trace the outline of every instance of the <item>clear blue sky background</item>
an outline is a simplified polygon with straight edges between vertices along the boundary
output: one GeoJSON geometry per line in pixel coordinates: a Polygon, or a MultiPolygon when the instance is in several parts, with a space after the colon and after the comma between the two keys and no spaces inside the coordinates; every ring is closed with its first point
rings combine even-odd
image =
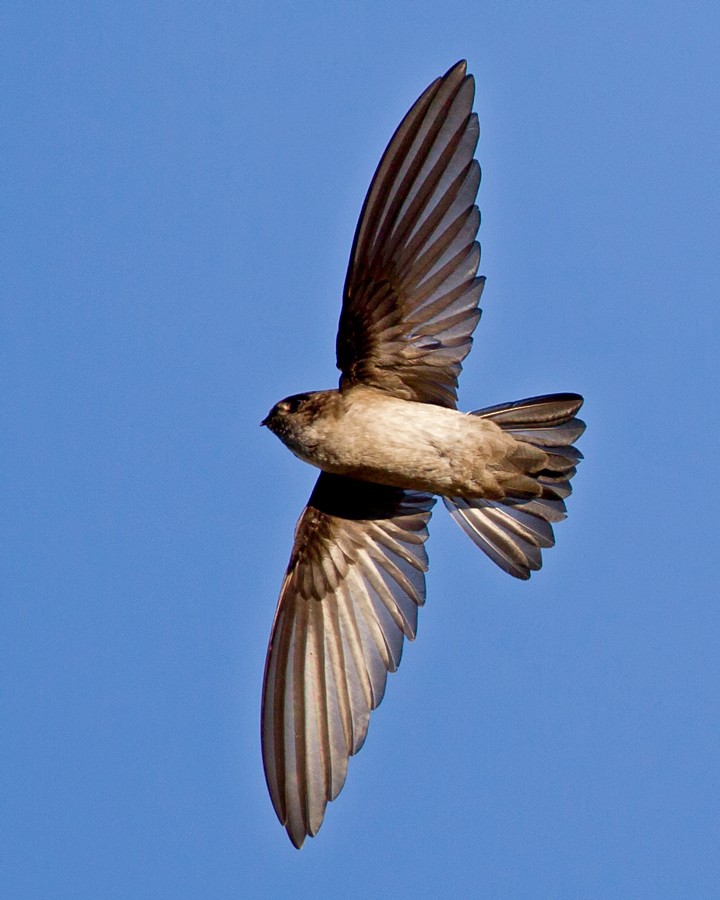
{"type": "Polygon", "coordinates": [[[720,283],[720,14],[716,3],[226,2],[6,4],[3,44],[2,410],[3,622],[5,894],[11,898],[480,897],[705,897],[720,884],[718,686],[718,290],[720,283]],[[316,475],[257,424],[276,400],[292,392],[335,386],[334,341],[343,278],[357,215],[379,156],[402,115],[427,83],[463,56],[477,79],[485,313],[460,383],[463,409],[556,390],[582,391],[589,425],[569,514],[541,573],[523,585],[494,568],[439,508],[431,526],[429,589],[417,642],[409,647],[319,837],[297,853],[276,820],[264,787],[259,742],[259,699],[266,644],[293,528],[316,475]]]}

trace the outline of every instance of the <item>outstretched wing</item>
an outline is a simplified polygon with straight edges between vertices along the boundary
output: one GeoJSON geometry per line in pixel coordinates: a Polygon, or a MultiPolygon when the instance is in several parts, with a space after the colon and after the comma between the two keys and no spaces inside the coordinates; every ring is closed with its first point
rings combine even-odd
{"type": "Polygon", "coordinates": [[[263,690],[262,741],[266,777],[274,808],[295,847],[300,847],[307,835],[314,835],[322,823],[327,802],[335,798],[345,782],[348,758],[359,750],[366,737],[370,712],[382,700],[388,671],[395,671],[400,661],[404,637],[415,638],[418,607],[424,603],[427,560],[424,544],[434,497],[322,473],[296,528],[294,547],[281,590],[267,657],[263,690]]]}
{"type": "Polygon", "coordinates": [[[474,155],[479,133],[477,115],[472,112],[474,81],[462,60],[428,87],[405,117],[387,147],[368,192],[356,232],[346,280],[337,341],[337,367],[342,371],[340,389],[362,381],[399,397],[454,408],[460,364],[470,350],[473,331],[481,315],[477,307],[485,279],[476,276],[481,250],[475,239],[481,218],[475,202],[481,172],[474,155]]]}

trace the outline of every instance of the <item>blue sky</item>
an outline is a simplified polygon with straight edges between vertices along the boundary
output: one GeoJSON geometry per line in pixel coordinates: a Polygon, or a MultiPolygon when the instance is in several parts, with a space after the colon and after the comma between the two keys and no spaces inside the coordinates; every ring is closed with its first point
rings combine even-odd
{"type": "Polygon", "coordinates": [[[720,878],[718,724],[717,466],[720,188],[720,14],[713,3],[253,3],[18,4],[4,12],[2,264],[3,643],[6,896],[24,898],[438,897],[694,897],[714,895],[720,878]],[[426,84],[463,56],[477,79],[485,311],[459,385],[465,410],[558,389],[582,392],[588,425],[569,515],[541,573],[520,584],[493,567],[438,507],[431,526],[428,601],[411,645],[317,839],[296,852],[276,820],[264,786],[259,741],[260,690],[266,644],[294,525],[316,476],[258,424],[274,401],[293,392],[335,386],[334,339],[349,248],[365,190],[392,130],[426,84]]]}

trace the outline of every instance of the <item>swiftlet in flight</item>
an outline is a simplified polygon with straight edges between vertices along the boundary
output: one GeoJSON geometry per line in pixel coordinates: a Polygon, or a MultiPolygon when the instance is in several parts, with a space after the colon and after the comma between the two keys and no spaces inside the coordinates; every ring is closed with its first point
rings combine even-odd
{"type": "Polygon", "coordinates": [[[384,153],[365,200],[353,244],[345,284],[336,347],[340,388],[293,395],[276,404],[263,422],[298,457],[322,471],[296,527],[294,545],[282,586],[268,651],[263,689],[262,746],[266,779],[276,813],[296,848],[320,829],[328,801],[335,799],[345,783],[348,760],[365,741],[370,713],[382,700],[387,674],[398,667],[404,638],[415,639],[418,607],[424,603],[427,528],[436,494],[469,537],[502,569],[522,580],[541,567],[541,550],[554,544],[552,524],[565,517],[565,502],[580,454],[572,445],[586,427],[576,415],[584,400],[573,392],[541,396],[464,413],[456,409],[457,380],[480,316],[478,305],[485,279],[476,275],[481,254],[476,238],[481,216],[475,203],[481,171],[474,157],[480,129],[473,108],[474,82],[462,60],[427,88],[406,115],[384,153]]]}

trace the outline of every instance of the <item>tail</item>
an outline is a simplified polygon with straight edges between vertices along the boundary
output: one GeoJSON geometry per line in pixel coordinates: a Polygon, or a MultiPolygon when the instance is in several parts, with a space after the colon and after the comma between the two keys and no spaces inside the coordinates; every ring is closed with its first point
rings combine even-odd
{"type": "Polygon", "coordinates": [[[519,442],[530,444],[545,452],[547,460],[543,469],[522,473],[535,481],[536,492],[509,493],[501,500],[442,498],[451,515],[479,547],[500,567],[515,577],[528,580],[531,572],[542,567],[541,549],[553,546],[555,541],[551,523],[560,521],[566,517],[565,499],[571,492],[570,480],[582,455],[572,444],[585,431],[585,422],[575,417],[584,400],[577,394],[566,393],[541,396],[479,410],[471,413],[491,420],[519,442]]]}

